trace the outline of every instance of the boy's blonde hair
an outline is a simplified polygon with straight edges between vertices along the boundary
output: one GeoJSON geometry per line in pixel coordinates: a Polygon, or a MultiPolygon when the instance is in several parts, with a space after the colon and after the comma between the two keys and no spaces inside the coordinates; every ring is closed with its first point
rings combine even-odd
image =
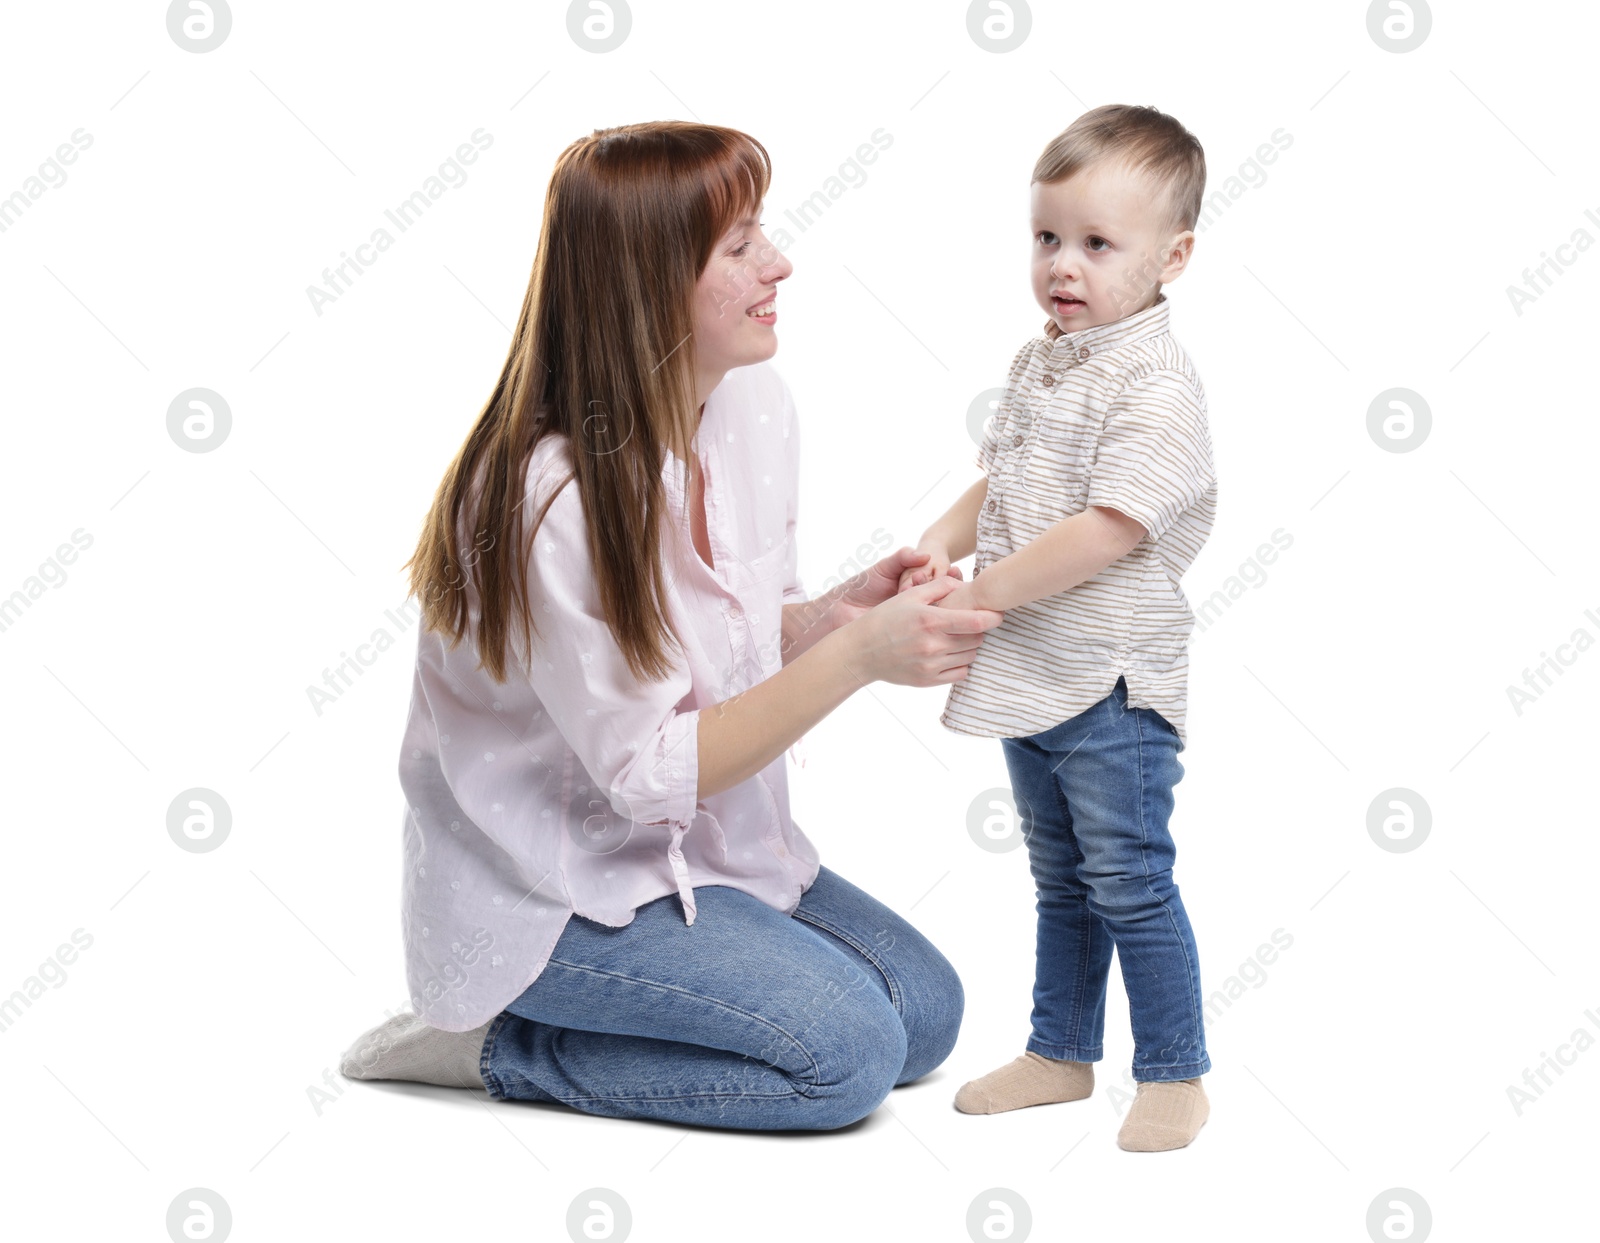
{"type": "Polygon", "coordinates": [[[1205,156],[1200,142],[1174,118],[1153,107],[1112,104],[1099,107],[1082,114],[1048,144],[1035,165],[1031,181],[1046,184],[1061,182],[1078,172],[1103,163],[1118,164],[1147,179],[1162,200],[1165,211],[1165,233],[1192,230],[1200,219],[1206,182],[1205,156]]]}

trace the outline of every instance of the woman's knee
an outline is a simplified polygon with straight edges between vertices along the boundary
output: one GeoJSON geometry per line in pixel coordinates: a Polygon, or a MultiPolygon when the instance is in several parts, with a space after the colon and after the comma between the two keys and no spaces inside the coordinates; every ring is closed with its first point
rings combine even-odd
{"type": "Polygon", "coordinates": [[[896,1084],[907,1059],[907,1030],[890,1002],[879,991],[865,989],[842,996],[799,1037],[810,1054],[812,1069],[796,1086],[810,1100],[805,1125],[814,1129],[833,1129],[860,1120],[878,1107],[896,1084]]]}
{"type": "Polygon", "coordinates": [[[955,1046],[964,1012],[964,988],[955,967],[930,943],[919,961],[917,971],[902,987],[902,1021],[907,1034],[907,1057],[897,1081],[897,1086],[915,1081],[944,1062],[955,1046]]]}

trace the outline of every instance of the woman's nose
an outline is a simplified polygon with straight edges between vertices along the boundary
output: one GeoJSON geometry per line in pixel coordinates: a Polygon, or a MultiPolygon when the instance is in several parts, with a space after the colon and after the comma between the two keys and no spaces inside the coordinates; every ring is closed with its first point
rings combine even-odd
{"type": "Polygon", "coordinates": [[[763,283],[774,283],[787,278],[793,272],[793,265],[777,248],[772,246],[770,260],[762,273],[763,283]]]}

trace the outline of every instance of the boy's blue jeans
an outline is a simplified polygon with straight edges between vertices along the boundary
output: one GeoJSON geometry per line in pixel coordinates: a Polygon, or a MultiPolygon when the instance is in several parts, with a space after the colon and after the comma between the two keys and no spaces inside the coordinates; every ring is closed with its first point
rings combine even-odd
{"type": "Polygon", "coordinates": [[[1087,710],[1040,733],[1002,740],[1037,891],[1036,967],[1031,1035],[1025,1047],[1047,1057],[1084,1062],[1101,1061],[1108,974],[1114,945],[1128,998],[1135,1049],[1132,1070],[1137,1082],[1197,1078],[1211,1069],[1205,1046],[1199,965],[1192,930],[1172,875],[1175,847],[1168,830],[1174,787],[1184,774],[1177,753],[1184,748],[1171,724],[1155,709],[1127,707],[1126,680],[1120,677],[1111,694],[1087,710]]]}

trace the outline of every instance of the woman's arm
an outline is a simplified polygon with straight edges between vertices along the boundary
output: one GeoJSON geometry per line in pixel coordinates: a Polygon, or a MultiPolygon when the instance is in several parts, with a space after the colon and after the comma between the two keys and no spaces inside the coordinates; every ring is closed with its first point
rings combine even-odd
{"type": "MultiPolygon", "coordinates": [[[[986,631],[1004,620],[1000,611],[938,608],[937,601],[960,584],[947,577],[898,594],[818,636],[774,674],[726,701],[697,710],[697,798],[702,799],[730,788],[758,773],[862,686],[880,680],[904,685],[929,686],[961,680],[986,631]]],[[[835,617],[848,616],[853,607],[849,588],[893,591],[894,575],[866,570],[845,584],[830,613],[835,617]]],[[[898,554],[881,563],[899,569],[898,554]]]]}
{"type": "MultiPolygon", "coordinates": [[[[853,638],[848,627],[816,635],[799,654],[788,658],[783,668],[745,691],[715,705],[698,710],[698,799],[703,799],[739,784],[761,770],[848,698],[855,690],[871,681],[854,656],[853,638]]],[[[807,605],[785,605],[786,623],[789,609],[807,605]]]]}
{"type": "Polygon", "coordinates": [[[837,629],[846,620],[839,616],[834,606],[849,586],[848,581],[837,585],[823,595],[807,601],[782,605],[781,642],[781,662],[786,665],[807,651],[821,638],[837,629]]]}
{"type": "Polygon", "coordinates": [[[781,656],[785,665],[807,650],[821,638],[853,621],[896,594],[901,575],[909,568],[923,566],[928,554],[906,547],[901,548],[812,600],[782,605],[781,656]]]}

